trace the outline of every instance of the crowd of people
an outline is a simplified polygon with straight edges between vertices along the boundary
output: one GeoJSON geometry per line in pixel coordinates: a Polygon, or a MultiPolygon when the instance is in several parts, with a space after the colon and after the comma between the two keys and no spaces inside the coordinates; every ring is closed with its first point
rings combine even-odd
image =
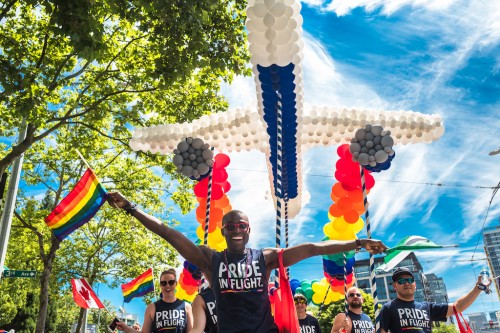
{"type": "MultiPolygon", "coordinates": [[[[127,333],[139,332],[146,333],[166,332],[189,333],[217,332],[230,333],[270,333],[279,332],[274,320],[268,295],[268,283],[271,272],[279,267],[278,252],[282,251],[283,265],[287,267],[313,256],[334,254],[363,248],[373,254],[382,254],[387,248],[381,241],[368,239],[358,239],[351,241],[339,241],[331,240],[318,243],[305,243],[284,249],[271,248],[259,249],[246,248],[251,230],[248,217],[241,211],[233,210],[224,215],[222,222],[222,232],[227,244],[227,249],[219,253],[205,246],[197,246],[179,231],[169,227],[156,218],[142,211],[118,192],[111,192],[108,199],[111,206],[122,209],[135,218],[148,229],[161,237],[174,247],[184,258],[201,269],[209,286],[200,291],[192,305],[175,297],[175,289],[177,282],[176,272],[172,269],[163,272],[160,277],[160,283],[162,298],[146,308],[142,329],[135,329],[121,322],[117,323],[117,328],[127,333]]],[[[392,283],[397,295],[395,299],[383,305],[380,318],[381,332],[401,333],[409,330],[415,333],[431,333],[433,321],[443,321],[455,311],[461,312],[468,308],[485,288],[479,277],[470,292],[460,298],[453,304],[437,304],[430,302],[415,302],[414,297],[416,285],[412,272],[404,268],[397,268],[392,275],[392,283]]],[[[375,329],[370,317],[362,312],[363,297],[359,289],[353,286],[347,292],[348,312],[339,313],[334,319],[331,333],[374,333],[375,329]]],[[[318,320],[307,312],[307,299],[298,293],[294,298],[301,333],[314,333],[321,332],[318,320]]]]}

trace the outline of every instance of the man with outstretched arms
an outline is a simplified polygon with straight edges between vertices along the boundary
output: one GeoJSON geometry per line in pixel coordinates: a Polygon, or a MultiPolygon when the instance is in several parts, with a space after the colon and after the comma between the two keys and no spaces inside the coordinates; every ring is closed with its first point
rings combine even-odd
{"type": "MultiPolygon", "coordinates": [[[[222,233],[227,243],[227,251],[217,252],[203,245],[197,246],[180,232],[167,226],[154,217],[143,212],[125,198],[119,192],[109,193],[108,200],[111,206],[123,209],[142,223],[145,227],[162,237],[176,249],[186,260],[199,267],[211,284],[216,299],[218,324],[219,332],[229,333],[234,332],[262,333],[277,332],[271,311],[268,295],[268,283],[271,271],[279,267],[278,253],[281,249],[274,248],[254,249],[246,248],[249,239],[250,229],[248,217],[241,211],[233,210],[224,215],[222,223],[222,233]]],[[[318,255],[327,255],[351,250],[364,248],[371,253],[378,254],[386,251],[386,246],[378,240],[361,239],[350,241],[328,241],[317,243],[306,243],[291,247],[283,250],[283,260],[284,266],[289,266],[307,258],[318,255]]]]}

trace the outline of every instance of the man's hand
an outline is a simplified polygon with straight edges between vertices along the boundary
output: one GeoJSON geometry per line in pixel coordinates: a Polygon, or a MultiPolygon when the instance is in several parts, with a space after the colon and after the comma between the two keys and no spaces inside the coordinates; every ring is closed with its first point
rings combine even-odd
{"type": "Polygon", "coordinates": [[[120,208],[122,209],[128,205],[130,205],[130,202],[119,192],[108,192],[108,196],[107,200],[110,206],[114,208],[120,208]]]}
{"type": "Polygon", "coordinates": [[[387,250],[387,246],[385,246],[382,242],[378,240],[368,239],[362,239],[361,242],[361,246],[366,249],[369,253],[374,254],[380,254],[386,251],[387,250]]]}

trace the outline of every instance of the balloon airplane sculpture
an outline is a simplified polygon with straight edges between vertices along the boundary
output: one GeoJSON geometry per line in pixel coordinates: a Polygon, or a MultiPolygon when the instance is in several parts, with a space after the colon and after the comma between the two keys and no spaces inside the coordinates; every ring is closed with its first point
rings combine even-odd
{"type": "MultiPolygon", "coordinates": [[[[360,215],[364,214],[370,238],[366,194],[375,182],[370,173],[387,169],[395,155],[392,148],[394,144],[429,143],[440,138],[445,131],[440,115],[429,115],[411,111],[392,111],[344,108],[329,106],[303,105],[302,61],[303,53],[301,4],[298,0],[250,0],[247,9],[247,26],[252,68],[256,85],[257,101],[254,105],[203,116],[191,123],[171,124],[135,129],[130,145],[133,149],[165,154],[175,153],[174,162],[181,173],[199,181],[194,190],[200,205],[197,210],[197,218],[200,223],[197,234],[201,241],[218,250],[226,246],[220,232],[222,215],[231,208],[227,194],[230,188],[225,168],[230,162],[226,154],[218,154],[213,163],[209,145],[222,152],[259,150],[265,154],[276,211],[276,246],[281,247],[281,222],[283,215],[286,222],[297,215],[301,208],[302,182],[301,170],[303,150],[308,147],[341,145],[337,150],[339,157],[334,175],[338,182],[333,185],[331,195],[333,202],[328,214],[330,221],[324,226],[325,239],[353,240],[365,224],[360,215]]],[[[320,281],[292,281],[292,290],[303,293],[316,304],[329,303],[344,297],[345,288],[353,284],[354,252],[323,257],[324,278],[320,281]]],[[[179,298],[192,299],[194,287],[192,280],[183,277],[187,285],[193,285],[179,298]]],[[[196,270],[185,262],[184,275],[196,270]]]]}

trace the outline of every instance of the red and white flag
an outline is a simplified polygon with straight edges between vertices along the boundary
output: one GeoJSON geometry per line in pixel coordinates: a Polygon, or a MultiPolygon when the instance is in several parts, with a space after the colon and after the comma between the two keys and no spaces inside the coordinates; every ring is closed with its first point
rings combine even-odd
{"type": "Polygon", "coordinates": [[[104,304],[102,303],[94,292],[91,287],[85,279],[71,279],[74,302],[82,308],[105,308],[104,304]]]}

